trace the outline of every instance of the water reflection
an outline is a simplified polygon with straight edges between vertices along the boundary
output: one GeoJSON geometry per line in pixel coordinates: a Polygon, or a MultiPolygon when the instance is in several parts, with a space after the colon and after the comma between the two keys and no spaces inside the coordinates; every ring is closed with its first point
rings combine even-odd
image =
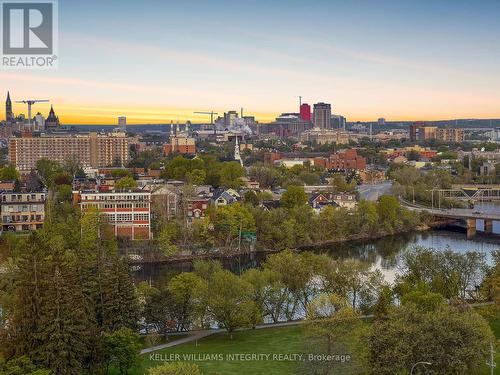
{"type": "MultiPolygon", "coordinates": [[[[379,269],[384,275],[387,282],[392,282],[396,274],[402,252],[414,246],[432,247],[438,250],[444,250],[448,247],[457,252],[480,251],[486,254],[487,261],[491,262],[491,251],[500,249],[500,236],[488,236],[480,234],[471,240],[467,240],[464,233],[445,230],[434,230],[424,232],[401,234],[370,241],[354,241],[333,245],[323,248],[313,250],[318,253],[326,253],[333,257],[342,259],[353,258],[371,263],[374,269],[379,269]]],[[[154,285],[162,284],[179,272],[187,272],[192,270],[192,262],[164,265],[144,265],[135,270],[136,281],[147,281],[154,285]]],[[[258,267],[266,256],[262,254],[254,254],[246,256],[221,259],[224,267],[238,274],[250,268],[258,267]]]]}

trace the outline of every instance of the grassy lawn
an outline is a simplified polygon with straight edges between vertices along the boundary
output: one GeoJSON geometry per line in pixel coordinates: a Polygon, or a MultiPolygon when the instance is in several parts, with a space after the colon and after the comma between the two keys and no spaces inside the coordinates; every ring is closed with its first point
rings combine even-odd
{"type": "MultiPolygon", "coordinates": [[[[177,354],[181,356],[185,354],[196,354],[201,355],[214,354],[256,353],[275,354],[300,353],[303,349],[301,335],[301,329],[298,325],[291,327],[271,328],[252,331],[242,331],[234,333],[232,341],[226,333],[215,334],[199,341],[198,346],[193,342],[153,353],[164,356],[177,354]]],[[[269,361],[229,361],[225,360],[207,361],[196,361],[205,375],[216,373],[220,375],[233,374],[291,374],[295,373],[297,362],[272,360],[270,356],[269,361]]],[[[147,354],[140,366],[129,374],[144,374],[148,368],[162,364],[162,360],[152,361],[147,354]]]]}
{"type": "MultiPolygon", "coordinates": [[[[259,374],[266,374],[281,375],[299,373],[300,369],[300,362],[292,361],[280,361],[272,359],[272,354],[302,353],[304,349],[302,333],[300,326],[285,327],[240,331],[233,334],[232,341],[227,333],[215,334],[199,341],[197,347],[194,342],[155,352],[154,355],[161,355],[155,360],[150,359],[150,354],[144,356],[140,366],[130,371],[129,375],[140,375],[147,374],[147,369],[162,364],[164,360],[172,360],[172,356],[179,355],[181,361],[186,360],[183,355],[195,355],[202,356],[219,354],[223,356],[223,360],[204,360],[194,361],[200,368],[205,375],[215,374],[219,375],[234,374],[250,375],[259,374]],[[244,354],[246,353],[271,354],[270,360],[226,360],[226,354],[244,354]]],[[[500,374],[500,316],[489,320],[491,326],[497,339],[496,358],[497,368],[495,374],[500,374]]],[[[485,365],[481,374],[489,375],[491,370],[485,365]]],[[[175,337],[171,337],[169,341],[175,341],[175,337]]],[[[112,370],[111,374],[119,374],[112,370]]]]}
{"type": "MultiPolygon", "coordinates": [[[[187,334],[182,334],[166,336],[162,335],[159,336],[159,342],[154,345],[160,345],[166,343],[175,341],[186,337],[190,335],[186,333],[187,334]]],[[[145,335],[141,335],[139,339],[141,346],[141,348],[146,348],[150,346],[152,346],[147,343],[147,336],[145,335]]]]}
{"type": "MultiPolygon", "coordinates": [[[[496,347],[495,362],[497,366],[495,370],[494,374],[500,374],[500,316],[496,316],[495,318],[488,319],[493,332],[495,335],[497,341],[496,343],[496,347]]],[[[491,370],[488,366],[485,366],[484,370],[483,370],[482,374],[487,375],[489,375],[491,370]]]]}

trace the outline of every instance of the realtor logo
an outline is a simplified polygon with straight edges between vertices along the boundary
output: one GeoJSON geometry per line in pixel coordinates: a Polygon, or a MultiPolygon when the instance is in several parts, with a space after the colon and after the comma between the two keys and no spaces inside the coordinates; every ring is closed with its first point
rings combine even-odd
{"type": "Polygon", "coordinates": [[[2,35],[1,39],[2,45],[1,67],[4,69],[41,69],[54,68],[57,63],[57,2],[52,0],[26,1],[10,1],[4,0],[0,2],[1,6],[2,35]]]}

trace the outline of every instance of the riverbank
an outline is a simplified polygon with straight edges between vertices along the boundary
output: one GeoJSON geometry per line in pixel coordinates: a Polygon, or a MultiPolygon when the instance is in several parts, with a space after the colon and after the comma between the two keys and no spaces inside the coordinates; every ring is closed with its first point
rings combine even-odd
{"type": "MultiPolygon", "coordinates": [[[[194,253],[191,251],[186,251],[164,258],[147,258],[137,259],[139,256],[131,257],[129,263],[132,265],[157,264],[175,264],[188,262],[192,262],[196,260],[220,260],[252,255],[252,254],[266,256],[272,254],[278,253],[283,250],[264,249],[251,252],[239,252],[223,253],[216,251],[212,251],[208,253],[194,253]]],[[[411,230],[394,233],[380,233],[375,235],[357,234],[325,241],[320,241],[309,244],[305,244],[292,249],[294,251],[303,251],[319,249],[333,245],[345,243],[353,241],[373,241],[396,235],[401,235],[416,232],[423,232],[440,227],[444,224],[440,222],[428,224],[422,224],[411,230]]]]}

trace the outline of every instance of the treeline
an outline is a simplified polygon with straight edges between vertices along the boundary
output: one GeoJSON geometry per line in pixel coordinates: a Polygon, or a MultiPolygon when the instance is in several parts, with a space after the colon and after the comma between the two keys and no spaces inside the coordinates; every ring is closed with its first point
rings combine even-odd
{"type": "Polygon", "coordinates": [[[26,237],[7,235],[2,237],[1,252],[4,260],[0,289],[1,323],[0,332],[0,373],[47,374],[104,374],[111,365],[120,368],[121,373],[126,373],[126,363],[130,360],[130,356],[123,361],[120,354],[129,350],[133,357],[138,355],[137,332],[140,315],[139,305],[133,280],[127,262],[118,257],[116,239],[100,221],[98,213],[94,212],[88,213],[81,219],[68,203],[61,204],[50,201],[47,206],[47,214],[44,228],[26,237]]]}
{"type": "Polygon", "coordinates": [[[401,206],[394,196],[381,196],[378,202],[361,201],[353,211],[342,208],[326,207],[317,215],[308,204],[308,198],[302,187],[290,186],[282,196],[279,207],[267,209],[262,203],[257,193],[246,194],[244,202],[218,207],[212,206],[207,210],[205,218],[197,220],[191,225],[187,225],[183,217],[159,224],[160,230],[157,239],[158,249],[162,250],[164,255],[170,256],[186,246],[196,252],[205,253],[216,249],[228,255],[239,252],[247,252],[253,243],[258,250],[276,251],[335,241],[363,238],[372,238],[414,230],[427,221],[426,215],[411,212],[401,206]],[[252,242],[256,237],[256,243],[252,242]]]}

